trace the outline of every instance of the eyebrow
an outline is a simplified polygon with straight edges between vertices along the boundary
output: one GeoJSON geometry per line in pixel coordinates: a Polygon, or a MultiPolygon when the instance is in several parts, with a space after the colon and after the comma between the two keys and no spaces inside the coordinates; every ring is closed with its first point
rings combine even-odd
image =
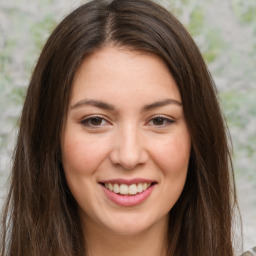
{"type": "Polygon", "coordinates": [[[71,105],[71,109],[77,108],[82,106],[87,105],[95,106],[95,107],[111,111],[114,111],[115,109],[116,108],[112,105],[101,101],[95,100],[89,100],[85,99],[83,100],[82,100],[78,102],[72,106],[71,105]]]}
{"type": "Polygon", "coordinates": [[[167,99],[159,101],[158,101],[148,105],[144,106],[142,110],[143,110],[143,112],[151,110],[157,108],[172,104],[176,105],[181,107],[182,105],[182,103],[177,100],[173,99],[167,99]]]}
{"type": "MultiPolygon", "coordinates": [[[[115,111],[115,106],[105,102],[97,100],[89,99],[91,100],[85,99],[84,99],[71,106],[71,109],[77,108],[82,106],[87,105],[94,106],[98,108],[107,110],[111,111],[115,111]]],[[[142,112],[144,112],[157,108],[172,104],[179,106],[182,106],[182,103],[174,99],[163,99],[165,100],[158,101],[151,104],[146,105],[142,108],[142,112]]]]}

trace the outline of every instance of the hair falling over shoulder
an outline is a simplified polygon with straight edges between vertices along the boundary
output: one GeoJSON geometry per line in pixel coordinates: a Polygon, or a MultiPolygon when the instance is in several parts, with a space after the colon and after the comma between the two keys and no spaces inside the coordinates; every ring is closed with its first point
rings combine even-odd
{"type": "Polygon", "coordinates": [[[236,196],[227,129],[218,103],[216,89],[198,48],[183,26],[173,15],[153,2],[146,0],[117,0],[111,1],[95,0],[79,7],[65,18],[55,29],[44,46],[31,78],[22,112],[17,142],[14,154],[10,188],[1,221],[1,239],[0,256],[42,256],[49,255],[73,256],[86,255],[86,247],[77,210],[77,205],[66,183],[61,162],[61,135],[67,111],[74,76],[82,60],[88,55],[107,44],[155,54],[164,60],[178,85],[183,104],[185,117],[192,141],[192,147],[186,183],[183,191],[178,201],[169,213],[168,242],[168,256],[233,256],[232,239],[232,218],[233,210],[236,206],[236,196]]]}

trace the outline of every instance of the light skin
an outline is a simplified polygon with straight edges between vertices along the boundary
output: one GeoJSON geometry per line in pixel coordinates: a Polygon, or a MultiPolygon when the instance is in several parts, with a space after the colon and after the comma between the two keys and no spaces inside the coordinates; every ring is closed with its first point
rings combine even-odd
{"type": "Polygon", "coordinates": [[[63,165],[68,185],[79,206],[79,213],[84,232],[89,255],[103,256],[154,255],[165,255],[168,217],[168,213],[179,198],[185,183],[191,147],[190,137],[184,117],[181,98],[177,85],[167,67],[161,59],[154,55],[111,46],[106,46],[85,58],[77,72],[74,80],[70,102],[62,138],[62,149],[63,165]],[[107,197],[101,181],[115,179],[121,179],[130,180],[135,178],[146,179],[154,181],[154,186],[150,195],[143,201],[133,206],[125,206],[117,204],[107,197]]]}

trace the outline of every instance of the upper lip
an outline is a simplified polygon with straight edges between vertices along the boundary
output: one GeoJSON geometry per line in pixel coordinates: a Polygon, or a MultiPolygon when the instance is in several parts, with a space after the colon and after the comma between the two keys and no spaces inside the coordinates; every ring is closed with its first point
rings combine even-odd
{"type": "Polygon", "coordinates": [[[156,181],[148,179],[141,178],[125,179],[119,178],[121,179],[116,179],[102,180],[98,182],[101,183],[107,183],[116,184],[114,183],[119,184],[124,184],[129,185],[133,184],[146,183],[156,183],[156,181]]]}

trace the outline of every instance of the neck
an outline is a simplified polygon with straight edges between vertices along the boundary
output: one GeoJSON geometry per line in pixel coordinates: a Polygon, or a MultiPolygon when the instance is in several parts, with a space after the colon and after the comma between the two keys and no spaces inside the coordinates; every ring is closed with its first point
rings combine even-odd
{"type": "Polygon", "coordinates": [[[90,256],[131,256],[129,255],[138,256],[145,255],[150,256],[154,256],[159,255],[163,256],[167,255],[167,245],[166,241],[167,233],[167,221],[162,221],[154,226],[137,234],[120,234],[114,233],[108,230],[86,227],[85,235],[86,239],[87,255],[90,256]]]}

